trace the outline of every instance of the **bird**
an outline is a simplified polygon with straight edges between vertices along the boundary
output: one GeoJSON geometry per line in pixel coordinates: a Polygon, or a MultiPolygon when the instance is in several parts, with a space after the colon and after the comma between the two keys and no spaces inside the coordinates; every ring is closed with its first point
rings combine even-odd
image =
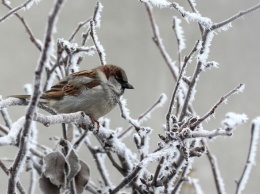
{"type": "MultiPolygon", "coordinates": [[[[91,118],[92,122],[97,122],[97,120],[105,115],[111,111],[119,102],[120,98],[124,93],[125,89],[135,89],[128,81],[127,76],[125,72],[121,67],[114,65],[110,64],[106,64],[90,69],[79,71],[71,74],[65,77],[56,84],[52,86],[49,90],[45,91],[40,97],[40,102],[44,103],[55,110],[59,113],[72,113],[82,111],[91,118]]],[[[30,99],[30,95],[12,95],[11,97],[22,99],[30,99]]]]}

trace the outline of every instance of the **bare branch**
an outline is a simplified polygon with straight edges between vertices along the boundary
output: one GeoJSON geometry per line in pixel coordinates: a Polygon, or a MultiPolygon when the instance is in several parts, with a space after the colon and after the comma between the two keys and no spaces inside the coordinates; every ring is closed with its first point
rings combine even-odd
{"type": "Polygon", "coordinates": [[[176,81],[179,73],[179,71],[177,67],[176,67],[174,62],[172,60],[167,52],[168,51],[166,51],[161,38],[160,35],[159,29],[156,23],[153,15],[151,5],[150,7],[149,3],[144,3],[145,6],[147,11],[150,22],[152,27],[153,33],[153,40],[160,51],[161,55],[162,53],[163,58],[165,61],[173,76],[176,81]]]}
{"type": "Polygon", "coordinates": [[[86,24],[90,22],[92,18],[87,19],[86,21],[82,22],[79,23],[77,27],[72,34],[68,40],[70,43],[74,38],[75,36],[81,28],[85,26],[86,24]]]}
{"type": "MultiPolygon", "coordinates": [[[[156,102],[145,112],[138,117],[138,120],[139,124],[140,124],[146,120],[146,118],[150,117],[151,114],[156,108],[161,107],[164,103],[166,99],[165,93],[164,95],[163,93],[156,102]]],[[[118,136],[119,139],[123,137],[125,135],[132,129],[133,129],[134,126],[132,125],[130,126],[123,132],[119,135],[118,136]]]]}
{"type": "Polygon", "coordinates": [[[220,28],[226,25],[239,18],[254,11],[255,11],[260,8],[260,3],[258,3],[258,4],[246,10],[242,11],[241,11],[233,16],[229,18],[228,19],[218,23],[214,24],[211,28],[211,30],[215,30],[220,28]]]}
{"type": "MultiPolygon", "coordinates": [[[[20,21],[21,21],[24,26],[26,30],[29,35],[30,39],[38,49],[40,52],[42,48],[42,47],[40,43],[37,40],[35,36],[29,26],[25,19],[17,13],[15,13],[15,14],[20,21]]],[[[3,5],[5,5],[9,10],[13,10],[11,6],[7,4],[5,0],[3,1],[3,5]]]]}
{"type": "MultiPolygon", "coordinates": [[[[203,68],[203,64],[201,60],[199,60],[196,67],[195,71],[194,71],[192,79],[189,85],[189,88],[187,93],[186,96],[182,109],[181,114],[179,120],[182,121],[186,115],[187,109],[192,100],[190,99],[194,98],[194,92],[196,84],[199,79],[199,76],[203,68]]],[[[202,38],[202,46],[200,50],[200,55],[201,55],[205,54],[205,50],[206,50],[210,49],[208,48],[207,47],[209,43],[207,43],[211,41],[209,37],[209,32],[210,31],[206,30],[205,31],[202,38]]]]}
{"type": "Polygon", "coordinates": [[[197,126],[198,125],[210,116],[215,113],[215,111],[221,103],[226,101],[230,96],[238,92],[239,91],[240,91],[244,88],[244,84],[239,84],[238,86],[225,95],[221,97],[219,101],[210,109],[208,113],[207,113],[196,121],[197,122],[192,123],[191,126],[192,128],[197,126]]]}
{"type": "MultiPolygon", "coordinates": [[[[22,4],[21,5],[16,7],[17,8],[14,8],[7,13],[6,15],[1,18],[0,17],[0,22],[4,21],[6,19],[14,14],[18,11],[23,8],[25,8],[34,0],[28,0],[22,4]]],[[[3,4],[7,4],[5,0],[2,0],[2,2],[3,4]]]]}

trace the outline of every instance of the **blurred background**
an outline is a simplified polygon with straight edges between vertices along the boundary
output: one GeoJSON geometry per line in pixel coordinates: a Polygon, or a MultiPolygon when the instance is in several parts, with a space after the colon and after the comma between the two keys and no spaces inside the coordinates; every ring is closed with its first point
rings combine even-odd
{"type": "MultiPolygon", "coordinates": [[[[228,193],[234,193],[236,188],[235,180],[239,179],[245,164],[249,145],[251,120],[260,115],[259,86],[260,76],[259,58],[260,52],[260,9],[232,23],[232,28],[225,32],[218,32],[212,42],[209,60],[219,62],[219,68],[209,70],[201,74],[194,103],[194,108],[199,115],[206,113],[220,97],[242,82],[246,85],[244,92],[233,96],[229,99],[227,104],[222,104],[217,110],[215,116],[203,127],[210,130],[219,127],[222,120],[227,112],[246,113],[249,118],[248,123],[238,127],[233,136],[217,138],[209,142],[210,149],[216,155],[221,173],[228,193]]],[[[134,86],[136,90],[126,91],[124,97],[127,99],[132,118],[136,118],[153,104],[163,92],[167,95],[168,99],[164,107],[155,111],[150,119],[143,126],[150,126],[153,130],[152,141],[159,142],[158,133],[163,133],[162,126],[165,122],[165,116],[169,102],[175,83],[169,71],[152,39],[152,31],[144,5],[137,0],[114,0],[106,1],[100,1],[104,5],[101,21],[101,29],[97,29],[97,35],[106,52],[107,62],[122,66],[127,73],[130,81],[134,86]]],[[[13,94],[25,94],[23,87],[25,83],[32,83],[34,71],[39,57],[39,52],[29,39],[24,27],[16,17],[12,16],[0,24],[0,94],[4,98],[13,94]]],[[[76,1],[67,1],[59,17],[56,30],[55,38],[61,38],[68,39],[77,26],[79,22],[84,21],[92,16],[96,1],[90,0],[78,0],[76,1]]],[[[259,3],[259,0],[217,0],[211,0],[205,1],[197,0],[197,8],[203,16],[211,18],[213,22],[220,22],[241,11],[259,3]]],[[[173,60],[177,60],[177,45],[172,27],[172,16],[182,17],[179,13],[174,10],[154,8],[154,15],[161,32],[161,37],[166,48],[173,60]]],[[[47,16],[53,5],[53,1],[41,1],[29,10],[18,11],[26,20],[37,38],[42,40],[46,26],[47,16]]],[[[198,178],[204,192],[208,194],[216,193],[213,177],[207,158],[203,156],[195,159],[195,168],[194,176],[198,178]]],[[[186,41],[186,48],[182,55],[188,54],[196,41],[200,38],[197,24],[193,22],[188,23],[183,20],[182,24],[186,41]]],[[[53,147],[54,143],[48,139],[54,136],[61,136],[60,126],[52,126],[48,128],[39,125],[38,139],[40,143],[53,147]]],[[[260,187],[256,180],[260,180],[260,152],[258,148],[256,162],[244,193],[257,193],[260,187]]],[[[120,110],[116,108],[106,116],[111,119],[111,128],[126,127],[129,125],[120,116],[120,110]]],[[[100,65],[96,54],[92,57],[85,57],[79,69],[87,69],[100,65]]],[[[0,147],[0,158],[13,158],[17,152],[17,148],[9,146],[0,147]]],[[[10,107],[8,110],[14,122],[25,113],[25,107],[10,107]]],[[[0,169],[0,193],[6,192],[7,177],[0,169]]],[[[87,150],[82,149],[81,156],[84,161],[92,161],[87,150]]],[[[4,6],[0,4],[0,18],[9,12],[4,6]]],[[[191,76],[195,66],[196,58],[189,66],[188,73],[191,76]]],[[[83,28],[74,41],[81,45],[81,33],[87,29],[83,28]]],[[[24,1],[12,0],[11,6],[16,7],[24,1]]],[[[188,3],[181,1],[175,1],[189,10],[188,3]]],[[[112,180],[117,180],[115,175],[111,174],[112,180]]],[[[28,180],[21,180],[25,185],[28,180]]],[[[155,143],[151,149],[156,148],[155,143]]],[[[93,179],[99,179],[94,175],[93,179]]],[[[127,143],[131,145],[131,141],[127,143]]]]}

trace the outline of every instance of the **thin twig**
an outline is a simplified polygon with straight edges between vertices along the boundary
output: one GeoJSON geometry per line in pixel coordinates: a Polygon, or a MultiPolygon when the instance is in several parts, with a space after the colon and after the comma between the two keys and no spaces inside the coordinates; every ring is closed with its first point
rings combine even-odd
{"type": "Polygon", "coordinates": [[[10,129],[4,125],[0,124],[0,132],[1,130],[4,134],[8,134],[8,133],[10,129]]]}
{"type": "MultiPolygon", "coordinates": [[[[195,6],[194,5],[191,0],[187,0],[193,12],[197,14],[199,13],[195,6]]],[[[204,30],[201,24],[198,22],[199,27],[201,35],[202,35],[204,30]]]]}
{"type": "Polygon", "coordinates": [[[49,51],[51,47],[52,37],[54,30],[55,23],[60,9],[64,1],[62,0],[58,0],[55,4],[54,8],[50,15],[48,20],[48,24],[45,37],[44,45],[40,58],[38,65],[35,72],[34,87],[32,98],[29,104],[29,106],[25,117],[25,121],[21,135],[19,150],[14,162],[10,170],[10,175],[8,185],[8,194],[15,194],[18,173],[23,163],[25,157],[28,150],[28,143],[29,143],[28,139],[30,135],[31,129],[31,124],[33,119],[33,115],[37,106],[40,94],[41,80],[44,68],[50,57],[50,53],[49,51]]]}
{"type": "Polygon", "coordinates": [[[177,80],[178,74],[178,68],[177,68],[167,52],[168,51],[166,51],[161,38],[160,35],[159,29],[155,21],[152,11],[152,9],[149,3],[144,3],[145,6],[147,11],[150,22],[152,27],[153,35],[153,40],[160,51],[163,57],[163,58],[171,72],[175,80],[177,80]]]}
{"type": "Polygon", "coordinates": [[[172,96],[168,111],[166,115],[167,127],[168,132],[170,129],[170,120],[174,104],[175,100],[175,97],[180,85],[183,75],[184,71],[185,73],[186,65],[189,63],[185,62],[182,67],[176,83],[172,96]]]}
{"type": "MultiPolygon", "coordinates": [[[[42,47],[37,40],[35,36],[29,26],[25,19],[17,13],[15,13],[15,14],[20,21],[21,21],[24,26],[26,30],[29,35],[31,41],[32,41],[39,51],[41,51],[42,47]]],[[[14,9],[9,5],[5,2],[7,1],[3,1],[3,5],[7,7],[10,10],[14,9]]]]}
{"type": "Polygon", "coordinates": [[[157,181],[159,174],[160,176],[161,169],[163,165],[165,158],[164,156],[163,156],[160,161],[158,165],[157,166],[153,179],[151,185],[156,186],[157,185],[157,181]]]}
{"type": "MultiPolygon", "coordinates": [[[[12,121],[7,110],[4,108],[0,110],[2,116],[5,123],[6,127],[10,129],[12,124],[12,121]]],[[[2,97],[0,95],[0,103],[2,101],[2,97]]]]}
{"type": "Polygon", "coordinates": [[[215,30],[220,28],[226,25],[239,18],[245,15],[254,11],[255,11],[260,8],[260,3],[258,3],[258,4],[246,10],[242,11],[241,11],[233,16],[221,22],[214,24],[211,28],[211,30],[215,30]]]}
{"type": "Polygon", "coordinates": [[[132,181],[137,175],[142,168],[140,167],[142,166],[137,165],[133,171],[123,179],[123,181],[116,187],[112,190],[111,189],[110,194],[115,194],[126,186],[126,185],[131,183],[132,181]]]}
{"type": "MultiPolygon", "coordinates": [[[[159,98],[149,109],[139,116],[137,120],[138,120],[139,124],[141,124],[145,119],[146,118],[157,108],[161,106],[162,106],[163,103],[165,98],[167,97],[165,95],[161,95],[159,98]]],[[[118,136],[119,139],[123,137],[125,135],[132,129],[135,127],[132,125],[130,126],[123,132],[119,135],[118,136]]]]}
{"type": "Polygon", "coordinates": [[[70,43],[74,38],[75,36],[81,28],[85,26],[86,24],[90,22],[92,18],[87,19],[86,21],[82,22],[79,23],[77,27],[72,34],[68,40],[70,43]]]}
{"type": "MultiPolygon", "coordinates": [[[[222,177],[221,177],[219,169],[217,164],[216,157],[214,155],[213,156],[209,150],[208,146],[207,148],[207,152],[206,153],[211,166],[212,171],[214,179],[215,184],[217,191],[218,194],[224,194],[226,193],[225,188],[224,186],[222,177]]],[[[206,145],[206,144],[203,140],[202,143],[205,147],[206,145]]]]}
{"type": "MultiPolygon", "coordinates": [[[[22,185],[20,181],[18,180],[16,184],[17,184],[17,187],[20,193],[22,194],[26,194],[25,190],[22,185]]],[[[0,166],[7,176],[8,174],[9,176],[9,170],[2,161],[0,158],[0,166]]]]}
{"type": "Polygon", "coordinates": [[[123,169],[114,159],[112,155],[109,151],[106,151],[106,153],[112,164],[124,177],[126,173],[126,170],[123,169]]]}
{"type": "MultiPolygon", "coordinates": [[[[27,5],[31,3],[32,0],[27,0],[27,1],[20,5],[15,8],[14,8],[7,13],[6,15],[1,18],[0,17],[0,22],[4,21],[6,19],[14,14],[21,9],[26,7],[27,5]]],[[[5,0],[2,1],[4,2],[2,3],[7,4],[5,1],[5,0]]]]}
{"type": "Polygon", "coordinates": [[[256,117],[258,118],[254,119],[251,128],[251,136],[249,149],[246,163],[241,176],[238,182],[237,183],[236,194],[241,194],[244,189],[247,182],[249,178],[249,175],[252,169],[252,165],[253,166],[256,154],[257,144],[259,139],[260,123],[260,117],[256,117]]]}
{"type": "Polygon", "coordinates": [[[188,164],[184,167],[182,168],[184,168],[181,175],[179,179],[174,187],[174,188],[171,192],[171,194],[173,194],[178,193],[178,192],[182,185],[184,181],[186,181],[187,174],[189,170],[190,166],[189,168],[189,164],[188,164]]]}
{"type": "Polygon", "coordinates": [[[74,144],[73,146],[75,150],[76,149],[77,149],[79,145],[80,145],[83,140],[84,142],[85,137],[86,137],[89,130],[89,129],[85,130],[84,131],[84,132],[78,139],[74,144]]]}
{"type": "Polygon", "coordinates": [[[240,84],[228,93],[220,98],[218,102],[203,116],[200,118],[195,122],[191,124],[192,129],[193,128],[200,124],[202,122],[210,116],[215,113],[215,111],[221,103],[226,101],[230,96],[236,93],[242,88],[244,87],[244,84],[240,84]]]}
{"type": "MultiPolygon", "coordinates": [[[[202,65],[203,65],[201,61],[199,60],[197,64],[197,66],[193,74],[192,79],[189,85],[188,92],[187,92],[181,112],[179,120],[182,121],[186,115],[187,109],[190,103],[191,95],[192,97],[195,87],[195,86],[198,80],[200,74],[202,70],[202,65]]],[[[210,31],[206,30],[205,31],[202,38],[202,48],[200,49],[200,53],[201,55],[204,54],[205,50],[206,43],[207,37],[208,39],[209,32],[210,31]]]]}
{"type": "Polygon", "coordinates": [[[95,23],[93,20],[91,21],[90,22],[90,34],[92,38],[93,41],[98,53],[99,57],[99,58],[101,65],[105,65],[106,63],[106,61],[104,49],[102,45],[100,43],[96,34],[95,23]]]}

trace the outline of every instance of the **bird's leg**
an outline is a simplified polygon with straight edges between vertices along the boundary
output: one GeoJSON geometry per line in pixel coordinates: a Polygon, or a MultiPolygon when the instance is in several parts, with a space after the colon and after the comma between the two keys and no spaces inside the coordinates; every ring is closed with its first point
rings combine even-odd
{"type": "Polygon", "coordinates": [[[95,127],[95,122],[97,125],[97,127],[95,131],[93,130],[94,135],[95,134],[98,134],[100,126],[100,123],[95,119],[91,116],[90,117],[90,118],[92,122],[92,123],[95,127]]]}
{"type": "Polygon", "coordinates": [[[87,127],[86,124],[80,124],[80,127],[85,130],[87,130],[87,129],[91,131],[94,131],[95,125],[96,124],[97,124],[97,128],[95,132],[93,133],[97,134],[99,130],[100,126],[99,122],[91,116],[89,115],[88,115],[92,123],[91,126],[87,127]]]}

